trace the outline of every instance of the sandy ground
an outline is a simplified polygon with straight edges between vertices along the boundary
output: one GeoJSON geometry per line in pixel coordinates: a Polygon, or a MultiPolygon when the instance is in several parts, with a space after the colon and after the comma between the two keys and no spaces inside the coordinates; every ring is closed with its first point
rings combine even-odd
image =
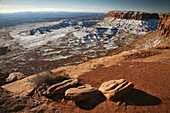
{"type": "Polygon", "coordinates": [[[48,104],[56,108],[60,111],[66,113],[72,112],[77,113],[84,113],[88,112],[93,113],[108,113],[119,112],[134,113],[138,112],[143,113],[143,112],[158,113],[166,113],[170,112],[170,99],[169,101],[170,95],[170,87],[169,83],[170,79],[170,71],[169,69],[170,65],[169,60],[166,56],[169,52],[169,50],[159,50],[160,53],[156,52],[142,52],[147,54],[142,56],[138,56],[136,53],[132,55],[130,55],[134,57],[130,57],[127,60],[127,56],[125,56],[125,60],[118,64],[119,65],[114,65],[107,67],[99,67],[95,70],[93,70],[89,72],[84,73],[83,75],[79,76],[80,82],[82,84],[90,84],[95,87],[99,88],[102,83],[109,80],[122,79],[122,78],[134,83],[135,85],[134,89],[128,94],[126,95],[122,98],[116,101],[106,100],[102,94],[101,94],[97,97],[91,99],[87,101],[81,102],[75,102],[67,100],[59,102],[52,101],[48,104]],[[167,54],[162,54],[165,53],[167,54]]]}

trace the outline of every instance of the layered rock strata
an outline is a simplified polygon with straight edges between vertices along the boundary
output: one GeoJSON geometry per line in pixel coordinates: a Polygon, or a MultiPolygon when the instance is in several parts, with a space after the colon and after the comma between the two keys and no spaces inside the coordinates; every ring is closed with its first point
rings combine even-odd
{"type": "Polygon", "coordinates": [[[170,36],[170,32],[169,34],[170,30],[170,14],[163,14],[162,17],[159,22],[158,27],[158,31],[161,31],[160,35],[166,37],[170,36]]]}
{"type": "Polygon", "coordinates": [[[79,101],[88,100],[89,98],[97,96],[99,94],[99,90],[98,92],[97,88],[90,86],[92,85],[86,84],[85,85],[77,87],[78,88],[71,88],[67,90],[66,89],[65,96],[66,98],[71,99],[75,101],[79,101]]]}
{"type": "Polygon", "coordinates": [[[116,100],[127,94],[127,93],[133,89],[134,85],[132,82],[129,82],[123,79],[119,79],[121,80],[112,80],[105,82],[101,85],[99,89],[104,95],[107,99],[116,100]]]}
{"type": "Polygon", "coordinates": [[[159,19],[159,14],[157,13],[148,13],[144,12],[132,11],[122,11],[124,12],[118,11],[111,11],[108,13],[108,17],[112,17],[122,19],[129,19],[142,20],[157,19],[159,19]]]}

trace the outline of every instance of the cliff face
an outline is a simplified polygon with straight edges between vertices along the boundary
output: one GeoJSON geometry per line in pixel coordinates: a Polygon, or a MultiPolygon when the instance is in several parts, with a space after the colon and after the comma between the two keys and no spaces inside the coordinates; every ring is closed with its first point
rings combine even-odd
{"type": "Polygon", "coordinates": [[[170,35],[169,31],[170,33],[170,15],[168,14],[163,14],[162,17],[159,22],[158,27],[158,31],[160,31],[160,35],[164,37],[169,37],[170,35]]]}
{"type": "Polygon", "coordinates": [[[134,44],[137,48],[148,47],[163,46],[165,46],[170,45],[170,32],[169,34],[170,30],[170,14],[163,14],[159,21],[158,25],[158,29],[155,31],[149,34],[147,34],[144,36],[136,39],[136,42],[134,44]]]}
{"type": "Polygon", "coordinates": [[[111,17],[123,19],[129,19],[142,20],[155,19],[159,19],[159,14],[157,13],[150,13],[142,12],[130,11],[118,12],[114,11],[110,11],[108,14],[108,17],[111,17]]]}

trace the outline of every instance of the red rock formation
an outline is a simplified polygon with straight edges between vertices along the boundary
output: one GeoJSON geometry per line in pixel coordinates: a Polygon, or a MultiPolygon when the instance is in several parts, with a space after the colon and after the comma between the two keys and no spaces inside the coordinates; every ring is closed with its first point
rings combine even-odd
{"type": "Polygon", "coordinates": [[[141,12],[131,11],[121,12],[111,11],[108,13],[108,17],[111,17],[123,19],[129,19],[142,20],[155,19],[159,19],[159,14],[157,13],[151,13],[141,12]]]}
{"type": "Polygon", "coordinates": [[[163,14],[162,17],[159,22],[158,27],[158,31],[162,32],[159,34],[164,37],[169,37],[170,35],[170,15],[168,14],[163,14]]]}

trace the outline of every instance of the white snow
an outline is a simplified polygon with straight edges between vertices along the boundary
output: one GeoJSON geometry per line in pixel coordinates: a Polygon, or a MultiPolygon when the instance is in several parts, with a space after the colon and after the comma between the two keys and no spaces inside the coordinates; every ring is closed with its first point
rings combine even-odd
{"type": "Polygon", "coordinates": [[[75,37],[81,38],[89,34],[90,33],[85,32],[85,30],[79,30],[81,31],[73,32],[73,33],[75,37]]]}
{"type": "Polygon", "coordinates": [[[157,28],[157,27],[159,20],[154,19],[146,20],[142,20],[126,19],[115,19],[110,17],[106,17],[102,22],[98,23],[98,25],[104,28],[113,28],[122,29],[127,32],[133,33],[135,34],[144,35],[151,32],[155,31],[157,28]]]}
{"type": "Polygon", "coordinates": [[[39,60],[46,61],[53,61],[62,59],[66,59],[70,57],[72,57],[72,55],[66,56],[59,55],[55,57],[46,58],[42,59],[39,60]]]}
{"type": "Polygon", "coordinates": [[[44,56],[55,54],[58,54],[63,52],[67,52],[66,48],[65,50],[63,50],[51,52],[45,53],[41,55],[44,56]]]}
{"type": "MultiPolygon", "coordinates": [[[[154,19],[146,21],[142,20],[136,20],[118,19],[110,18],[106,17],[105,19],[101,21],[96,25],[92,27],[82,27],[83,25],[83,21],[79,21],[67,20],[67,19],[55,22],[46,22],[27,24],[12,26],[5,29],[5,30],[10,31],[10,36],[14,38],[13,40],[7,41],[2,37],[1,36],[0,42],[0,46],[5,45],[10,46],[13,48],[17,49],[17,48],[22,50],[26,53],[30,53],[28,52],[33,51],[38,48],[38,54],[40,58],[38,59],[45,61],[52,61],[64,59],[77,55],[86,55],[94,53],[98,51],[106,51],[112,49],[118,48],[118,46],[113,42],[116,40],[120,40],[120,41],[124,38],[126,38],[127,34],[130,33],[140,35],[144,35],[148,33],[150,33],[157,29],[158,21],[160,20],[154,20],[154,19]],[[30,34],[30,30],[35,30],[35,34],[31,35],[30,34]],[[42,33],[41,32],[41,31],[36,29],[40,29],[47,30],[42,33]],[[67,26],[62,26],[63,22],[67,26]],[[15,46],[16,42],[20,46],[15,46]],[[71,24],[76,24],[75,26],[71,24]],[[63,56],[64,53],[68,53],[64,55],[63,56]]],[[[21,59],[20,58],[21,55],[25,54],[21,52],[9,57],[14,57],[14,58],[10,60],[15,60],[19,59],[24,61],[27,60],[23,58],[21,59]]],[[[95,56],[89,56],[93,58],[97,57],[98,56],[93,55],[95,56]]],[[[160,42],[156,40],[155,43],[156,43],[160,42]]],[[[92,23],[94,22],[92,21],[88,21],[92,23]]],[[[0,32],[4,31],[4,30],[0,30],[0,32]]],[[[96,20],[93,21],[96,22],[96,20]]]]}

